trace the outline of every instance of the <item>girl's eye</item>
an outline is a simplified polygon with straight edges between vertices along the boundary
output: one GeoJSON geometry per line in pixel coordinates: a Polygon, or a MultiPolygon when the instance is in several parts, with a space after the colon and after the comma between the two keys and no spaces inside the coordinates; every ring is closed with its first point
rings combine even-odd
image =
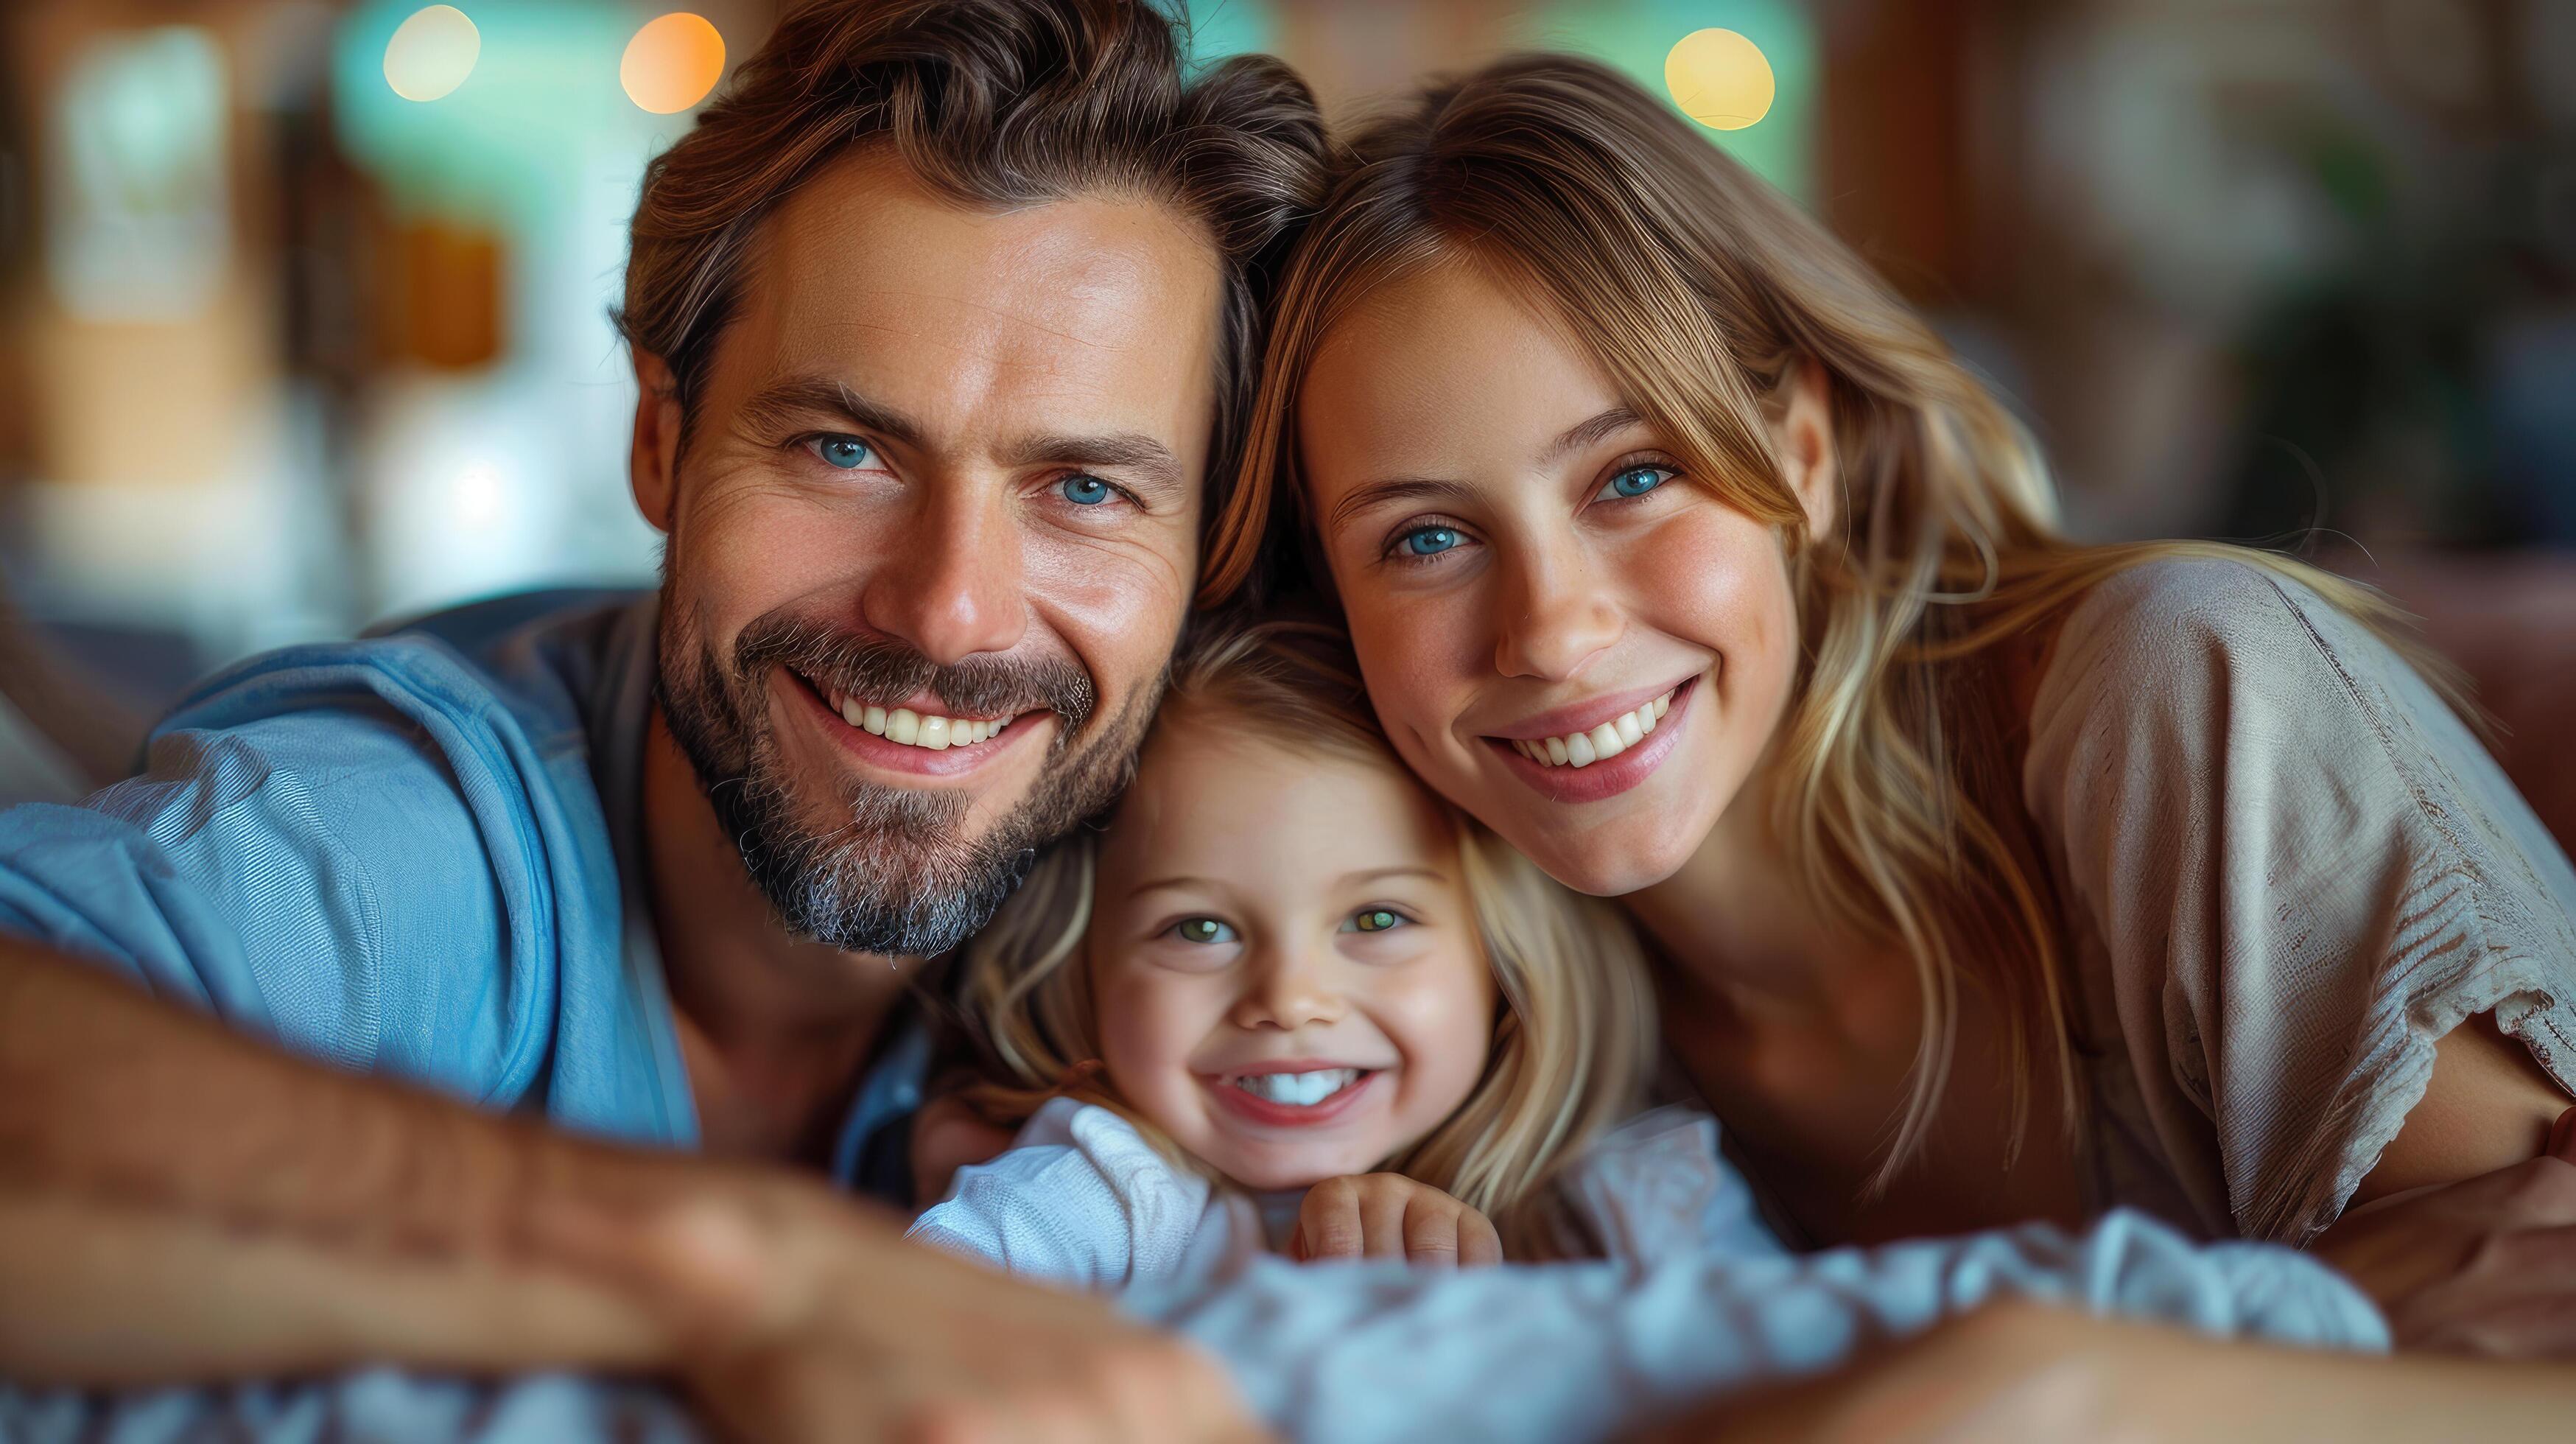
{"type": "Polygon", "coordinates": [[[1364,933],[1375,933],[1387,931],[1408,924],[1411,920],[1390,909],[1367,909],[1354,914],[1348,921],[1348,930],[1364,933]]]}
{"type": "Polygon", "coordinates": [[[1203,945],[1212,945],[1235,941],[1238,936],[1229,925],[1217,919],[1204,917],[1185,918],[1171,928],[1173,935],[1186,942],[1203,945]]]}
{"type": "Polygon", "coordinates": [[[1428,526],[1414,529],[1400,538],[1399,545],[1407,554],[1415,556],[1432,556],[1452,549],[1460,543],[1462,537],[1455,529],[1443,526],[1428,526]]]}
{"type": "Polygon", "coordinates": [[[833,435],[819,438],[809,444],[814,453],[827,464],[840,469],[858,469],[876,461],[876,455],[872,447],[858,438],[845,435],[833,435]]]}
{"type": "Polygon", "coordinates": [[[1674,473],[1664,468],[1652,466],[1640,466],[1627,469],[1612,477],[1596,496],[1597,501],[1641,496],[1655,489],[1671,478],[1674,473]]]}
{"type": "Polygon", "coordinates": [[[1114,493],[1109,484],[1097,477],[1084,474],[1071,474],[1059,482],[1059,490],[1066,500],[1078,506],[1095,506],[1110,500],[1114,493]]]}

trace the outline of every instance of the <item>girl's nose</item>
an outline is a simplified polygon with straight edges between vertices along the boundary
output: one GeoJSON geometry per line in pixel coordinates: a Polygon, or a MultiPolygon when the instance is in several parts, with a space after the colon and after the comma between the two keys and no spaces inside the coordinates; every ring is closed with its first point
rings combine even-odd
{"type": "Polygon", "coordinates": [[[1232,1022],[1246,1029],[1270,1028],[1291,1032],[1301,1027],[1327,1025],[1339,1020],[1347,1009],[1339,988],[1335,986],[1330,959],[1308,949],[1286,948],[1268,951],[1247,974],[1247,984],[1232,1012],[1232,1022]]]}

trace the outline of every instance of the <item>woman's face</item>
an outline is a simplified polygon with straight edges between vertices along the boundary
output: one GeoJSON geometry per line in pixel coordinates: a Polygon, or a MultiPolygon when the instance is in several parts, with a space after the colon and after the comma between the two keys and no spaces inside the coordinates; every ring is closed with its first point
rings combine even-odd
{"type": "Polygon", "coordinates": [[[1249,1188],[1284,1189],[1368,1171],[1429,1135],[1465,1101],[1486,1068],[1497,992],[1480,947],[1452,822],[1425,791],[1393,763],[1283,747],[1220,715],[1166,715],[1102,845],[1087,946],[1104,1064],[1117,1092],[1196,1157],[1249,1188]]]}
{"type": "MultiPolygon", "coordinates": [[[[1678,459],[1577,348],[1474,265],[1448,264],[1378,290],[1327,337],[1303,389],[1297,432],[1316,525],[1376,708],[1399,753],[1424,779],[1570,886],[1599,896],[1629,893],[1671,876],[1709,834],[1751,774],[1790,696],[1797,654],[1793,600],[1780,537],[1680,471],[1678,459]]],[[[1802,386],[1774,434],[1801,496],[1830,496],[1833,456],[1819,388],[1802,386]]]]}

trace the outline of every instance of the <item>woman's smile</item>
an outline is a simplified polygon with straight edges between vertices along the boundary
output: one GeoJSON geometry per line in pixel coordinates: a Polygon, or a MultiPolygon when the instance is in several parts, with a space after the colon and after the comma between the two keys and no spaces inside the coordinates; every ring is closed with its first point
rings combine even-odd
{"type": "Polygon", "coordinates": [[[1676,751],[1684,737],[1697,676],[1660,690],[1626,710],[1613,710],[1625,695],[1605,705],[1598,701],[1545,714],[1505,733],[1483,738],[1509,772],[1553,801],[1576,804],[1597,801],[1622,793],[1642,783],[1676,751]],[[1607,717],[1586,727],[1583,719],[1607,712],[1607,717]]]}

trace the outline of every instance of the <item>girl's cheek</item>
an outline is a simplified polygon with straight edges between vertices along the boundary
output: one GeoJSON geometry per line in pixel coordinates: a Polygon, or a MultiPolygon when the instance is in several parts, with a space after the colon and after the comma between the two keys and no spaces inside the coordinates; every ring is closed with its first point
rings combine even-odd
{"type": "Polygon", "coordinates": [[[1485,1067],[1492,1041],[1492,1018],[1497,994],[1490,974],[1481,957],[1463,953],[1417,964],[1400,996],[1390,998],[1389,1016],[1402,1031],[1396,1041],[1406,1054],[1406,1067],[1423,1078],[1457,1086],[1461,1100],[1485,1067]]]}

